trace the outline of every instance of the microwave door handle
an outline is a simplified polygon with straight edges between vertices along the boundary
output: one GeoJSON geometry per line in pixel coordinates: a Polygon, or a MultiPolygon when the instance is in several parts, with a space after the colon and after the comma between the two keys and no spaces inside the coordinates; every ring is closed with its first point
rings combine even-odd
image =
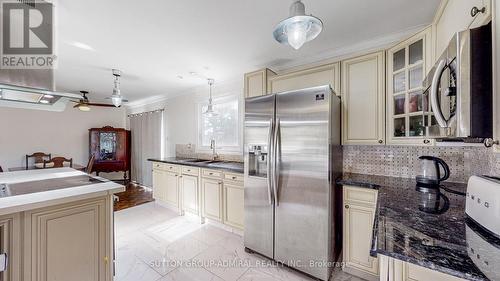
{"type": "Polygon", "coordinates": [[[272,205],[272,187],[273,175],[272,170],[273,148],[272,150],[273,142],[273,128],[274,126],[273,119],[270,119],[269,124],[268,138],[268,142],[267,163],[267,179],[268,197],[268,201],[269,205],[272,205]]]}
{"type": "Polygon", "coordinates": [[[448,127],[447,121],[446,121],[439,104],[438,99],[438,93],[439,87],[441,80],[442,75],[446,67],[446,63],[444,59],[440,59],[432,80],[430,92],[430,101],[431,107],[437,122],[439,126],[444,128],[448,127]]]}
{"type": "Polygon", "coordinates": [[[276,206],[279,206],[279,200],[278,195],[280,172],[281,150],[280,145],[281,147],[280,134],[280,119],[278,118],[277,117],[274,132],[274,148],[273,146],[274,155],[274,198],[276,206]]]}

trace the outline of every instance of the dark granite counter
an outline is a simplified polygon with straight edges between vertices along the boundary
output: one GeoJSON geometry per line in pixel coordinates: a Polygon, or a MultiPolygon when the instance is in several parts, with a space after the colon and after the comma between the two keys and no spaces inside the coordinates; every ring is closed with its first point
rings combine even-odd
{"type": "Polygon", "coordinates": [[[209,161],[209,160],[201,162],[192,162],[198,159],[189,158],[169,157],[167,158],[151,158],[147,160],[149,161],[167,163],[180,165],[184,165],[197,167],[215,169],[220,170],[237,173],[243,173],[244,169],[244,164],[240,162],[222,161],[209,161]]]}
{"type": "MultiPolygon", "coordinates": [[[[500,266],[493,266],[493,272],[487,272],[481,265],[482,271],[478,268],[468,253],[468,246],[471,242],[472,236],[470,232],[476,228],[466,222],[465,207],[465,197],[455,192],[465,192],[467,185],[458,183],[445,183],[444,185],[448,190],[441,189],[440,193],[427,193],[417,190],[414,179],[399,178],[356,174],[344,174],[342,179],[337,180],[339,184],[378,189],[378,198],[371,255],[380,254],[415,264],[468,280],[500,280],[500,266]]],[[[497,246],[491,238],[489,242],[493,242],[492,247],[499,249],[496,253],[500,253],[500,242],[497,246]]],[[[498,261],[500,256],[491,259],[498,261]]]]}

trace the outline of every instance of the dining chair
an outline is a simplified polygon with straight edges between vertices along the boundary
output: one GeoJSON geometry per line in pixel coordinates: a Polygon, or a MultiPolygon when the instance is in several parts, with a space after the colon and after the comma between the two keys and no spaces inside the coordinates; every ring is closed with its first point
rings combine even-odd
{"type": "Polygon", "coordinates": [[[54,168],[63,167],[65,162],[69,162],[69,167],[72,167],[73,165],[73,158],[67,159],[64,157],[55,157],[50,160],[44,160],[43,164],[43,168],[52,167],[54,168]],[[46,165],[50,163],[52,163],[52,165],[46,165]]]}
{"type": "Polygon", "coordinates": [[[30,155],[26,155],[26,169],[28,169],[29,165],[29,159],[31,158],[35,158],[34,163],[36,164],[40,163],[41,164],[42,162],[43,164],[46,159],[51,160],[51,153],[47,154],[43,152],[36,152],[30,155]]]}
{"type": "Polygon", "coordinates": [[[93,153],[89,160],[87,165],[86,168],[85,172],[88,174],[91,174],[92,173],[92,169],[95,161],[95,156],[93,153]]]}

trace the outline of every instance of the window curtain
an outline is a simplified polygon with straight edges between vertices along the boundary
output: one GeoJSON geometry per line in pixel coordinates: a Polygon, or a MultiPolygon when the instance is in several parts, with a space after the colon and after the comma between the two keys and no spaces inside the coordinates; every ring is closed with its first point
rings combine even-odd
{"type": "Polygon", "coordinates": [[[132,175],[131,177],[132,181],[145,186],[152,187],[152,163],[146,159],[153,158],[158,158],[161,156],[162,138],[162,130],[163,110],[130,115],[130,127],[132,138],[132,168],[132,175]]]}

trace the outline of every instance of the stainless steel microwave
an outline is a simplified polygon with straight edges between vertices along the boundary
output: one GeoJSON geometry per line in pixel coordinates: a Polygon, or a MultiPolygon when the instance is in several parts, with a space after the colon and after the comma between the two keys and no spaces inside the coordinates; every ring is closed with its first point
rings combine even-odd
{"type": "Polygon", "coordinates": [[[493,131],[492,58],[492,36],[491,23],[480,27],[456,33],[443,53],[437,60],[434,66],[423,81],[425,99],[430,106],[424,106],[424,109],[433,111],[424,113],[433,117],[426,119],[425,129],[427,137],[432,138],[446,140],[470,141],[475,139],[479,141],[485,138],[491,138],[493,131]]]}

